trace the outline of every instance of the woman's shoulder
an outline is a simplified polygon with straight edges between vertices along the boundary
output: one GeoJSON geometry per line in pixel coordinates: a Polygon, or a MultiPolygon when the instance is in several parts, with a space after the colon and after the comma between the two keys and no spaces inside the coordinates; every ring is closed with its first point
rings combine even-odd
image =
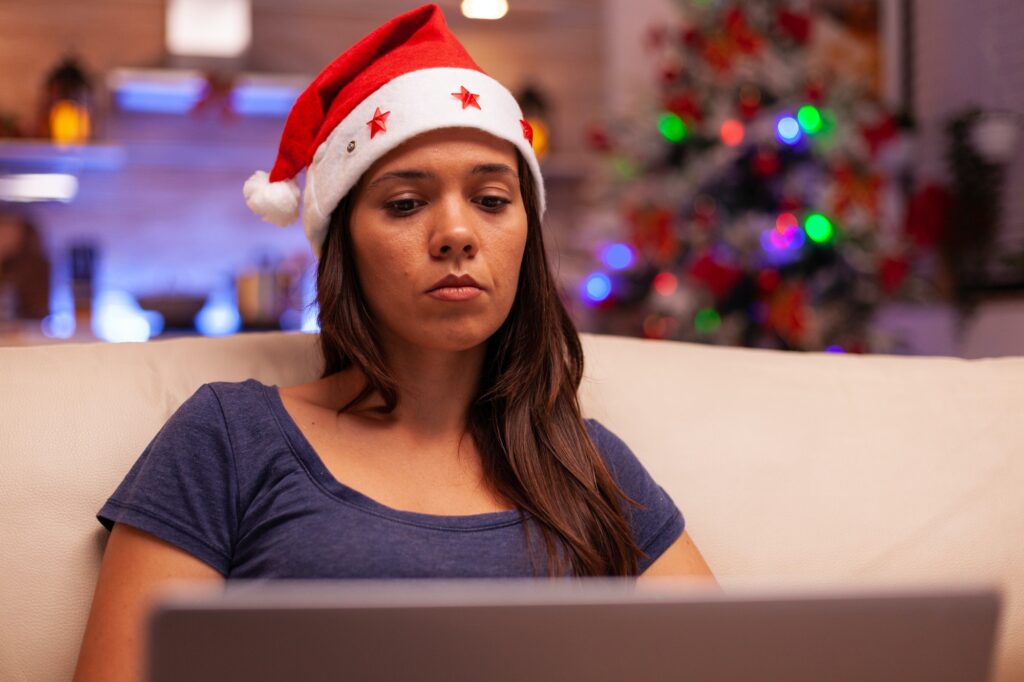
{"type": "Polygon", "coordinates": [[[215,381],[202,384],[182,404],[182,408],[191,409],[202,408],[199,412],[203,414],[209,414],[211,408],[218,408],[223,409],[240,405],[265,402],[265,395],[271,387],[255,379],[252,378],[240,381],[215,381]]]}
{"type": "Polygon", "coordinates": [[[202,384],[183,402],[175,410],[165,424],[164,430],[174,430],[229,431],[238,422],[247,422],[268,413],[267,393],[271,388],[255,379],[248,379],[243,381],[216,381],[202,384]]]}
{"type": "Polygon", "coordinates": [[[624,465],[628,466],[634,463],[638,464],[635,455],[626,443],[616,434],[595,418],[585,418],[584,422],[589,436],[598,450],[612,470],[613,475],[617,475],[618,471],[622,469],[624,465]]]}
{"type": "Polygon", "coordinates": [[[659,494],[660,488],[632,449],[616,434],[596,419],[585,419],[584,421],[592,441],[604,460],[611,474],[623,491],[632,497],[648,497],[659,494]]]}

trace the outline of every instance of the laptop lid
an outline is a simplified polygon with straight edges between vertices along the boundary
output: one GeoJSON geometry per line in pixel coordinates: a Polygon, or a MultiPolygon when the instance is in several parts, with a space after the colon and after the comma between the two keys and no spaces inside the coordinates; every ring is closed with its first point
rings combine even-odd
{"type": "Polygon", "coordinates": [[[147,633],[147,672],[149,681],[302,680],[588,681],[657,680],[831,682],[981,682],[989,678],[1001,596],[995,586],[865,587],[742,587],[722,593],[686,580],[626,581],[590,578],[582,581],[366,581],[298,583],[227,583],[225,589],[183,589],[168,594],[153,610],[147,633]]]}

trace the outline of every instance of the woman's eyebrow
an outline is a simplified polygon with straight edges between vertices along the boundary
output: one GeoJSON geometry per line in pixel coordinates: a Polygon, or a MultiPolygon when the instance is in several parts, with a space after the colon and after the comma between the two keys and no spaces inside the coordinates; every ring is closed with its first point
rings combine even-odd
{"type": "Polygon", "coordinates": [[[518,175],[512,168],[505,164],[497,163],[490,164],[481,164],[474,167],[471,172],[471,175],[488,174],[507,174],[518,180],[518,175]]]}
{"type": "MultiPolygon", "coordinates": [[[[435,175],[426,171],[415,169],[405,169],[386,172],[368,184],[367,191],[383,183],[394,179],[417,180],[437,179],[435,175]]],[[[518,175],[510,166],[500,163],[478,164],[470,171],[470,175],[493,174],[507,174],[518,180],[518,175]]]]}
{"type": "Polygon", "coordinates": [[[436,178],[433,174],[420,170],[395,170],[383,174],[371,182],[367,188],[369,190],[386,181],[396,179],[416,180],[431,179],[436,178]]]}

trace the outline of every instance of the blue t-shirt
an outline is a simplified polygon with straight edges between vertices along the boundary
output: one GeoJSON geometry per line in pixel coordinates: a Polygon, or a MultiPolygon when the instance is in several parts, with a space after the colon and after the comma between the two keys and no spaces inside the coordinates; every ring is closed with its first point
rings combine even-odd
{"type": "MultiPolygon", "coordinates": [[[[546,556],[537,523],[517,509],[456,517],[397,510],[378,503],[334,478],[284,407],[276,387],[250,381],[205,384],[177,410],[150,443],[96,517],[110,530],[116,522],[136,527],[181,548],[231,578],[286,579],[530,577],[544,571],[546,556]],[[523,525],[530,524],[528,543],[523,525]]],[[[627,446],[598,422],[587,419],[587,429],[622,490],[646,508],[623,505],[637,543],[649,556],[640,563],[641,572],[683,533],[684,517],[664,490],[656,484],[627,446]]]]}

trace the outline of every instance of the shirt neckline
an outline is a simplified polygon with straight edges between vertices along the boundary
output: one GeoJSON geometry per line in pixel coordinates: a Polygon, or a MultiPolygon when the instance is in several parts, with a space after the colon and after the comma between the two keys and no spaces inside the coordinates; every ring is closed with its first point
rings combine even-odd
{"type": "Polygon", "coordinates": [[[277,385],[269,385],[253,380],[260,386],[275,419],[289,445],[315,483],[332,496],[346,503],[378,516],[407,524],[444,530],[485,530],[518,524],[524,520],[526,513],[516,509],[467,515],[439,515],[401,510],[383,504],[336,479],[284,406],[277,385]]]}

